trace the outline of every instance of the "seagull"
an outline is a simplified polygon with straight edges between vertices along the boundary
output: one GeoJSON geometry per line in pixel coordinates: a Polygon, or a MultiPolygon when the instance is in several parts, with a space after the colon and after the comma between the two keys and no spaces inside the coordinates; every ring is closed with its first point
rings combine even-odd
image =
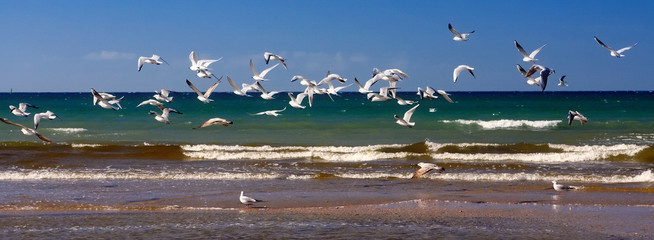
{"type": "Polygon", "coordinates": [[[536,72],[533,72],[530,74],[525,70],[518,64],[517,63],[517,68],[524,77],[527,78],[527,84],[531,85],[535,85],[540,86],[542,79],[543,78],[539,77],[535,79],[531,76],[536,72]]]}
{"type": "Polygon", "coordinates": [[[309,94],[305,93],[301,93],[297,95],[297,98],[293,96],[293,93],[289,92],[288,94],[290,98],[289,103],[289,105],[295,108],[302,109],[306,108],[306,106],[302,106],[301,104],[303,99],[309,94]]]}
{"type": "Polygon", "coordinates": [[[252,78],[256,81],[264,81],[269,79],[265,79],[265,75],[274,68],[279,65],[279,63],[272,66],[264,70],[260,73],[257,72],[254,67],[252,60],[250,58],[250,68],[253,74],[252,78]]]}
{"type": "Polygon", "coordinates": [[[584,187],[578,186],[568,186],[561,184],[557,183],[557,182],[558,181],[554,180],[552,181],[551,181],[553,185],[554,190],[558,192],[572,190],[578,190],[583,188],[584,187]]]}
{"type": "Polygon", "coordinates": [[[170,108],[165,108],[161,111],[163,112],[160,114],[159,113],[154,111],[150,111],[149,114],[154,114],[155,116],[155,120],[168,124],[169,124],[169,114],[172,112],[180,114],[182,114],[182,113],[174,109],[170,108]]]}
{"type": "Polygon", "coordinates": [[[220,82],[222,78],[223,77],[219,78],[217,82],[208,88],[208,89],[203,95],[187,78],[186,81],[187,85],[193,90],[195,91],[198,96],[197,95],[197,99],[205,103],[209,103],[213,101],[212,99],[209,99],[209,97],[213,91],[218,85],[220,82]]]}
{"type": "Polygon", "coordinates": [[[280,61],[281,63],[287,71],[287,66],[285,63],[285,59],[280,56],[269,52],[265,52],[264,54],[264,58],[266,62],[266,64],[269,64],[269,61],[280,61]]]}
{"type": "Polygon", "coordinates": [[[451,103],[453,103],[452,99],[448,96],[451,95],[443,90],[437,90],[437,93],[441,95],[446,100],[451,103]]]}
{"type": "Polygon", "coordinates": [[[149,99],[142,102],[136,106],[137,108],[143,105],[149,104],[150,105],[156,106],[161,110],[163,111],[164,109],[163,103],[160,102],[154,99],[149,99]]]}
{"type": "Polygon", "coordinates": [[[535,64],[530,67],[530,68],[527,72],[526,76],[530,76],[534,74],[536,71],[540,72],[540,80],[536,79],[535,80],[536,84],[540,86],[542,91],[544,91],[547,85],[548,78],[551,74],[555,73],[555,70],[539,65],[535,64]]]}
{"type": "Polygon", "coordinates": [[[367,98],[371,100],[371,102],[382,101],[386,101],[392,99],[392,98],[388,96],[389,90],[393,89],[397,89],[396,88],[386,87],[381,87],[379,93],[369,93],[367,94],[367,98]]]}
{"type": "Polygon", "coordinates": [[[412,105],[414,104],[418,102],[416,101],[412,101],[403,99],[398,96],[396,96],[395,99],[396,99],[398,104],[401,105],[412,105]]]}
{"type": "Polygon", "coordinates": [[[15,106],[11,105],[9,107],[11,113],[17,116],[28,117],[31,113],[26,112],[28,106],[29,107],[37,109],[39,108],[29,103],[19,103],[19,107],[17,109],[15,106]]]}
{"type": "Polygon", "coordinates": [[[166,61],[159,56],[155,54],[153,54],[152,57],[147,57],[143,56],[139,57],[138,62],[138,71],[141,71],[142,67],[143,67],[144,63],[159,65],[162,63],[167,63],[165,64],[169,65],[166,61]]]}
{"type": "Polygon", "coordinates": [[[475,78],[476,78],[473,72],[471,72],[475,69],[471,67],[466,65],[460,65],[456,67],[453,72],[453,81],[456,82],[460,74],[463,70],[468,70],[466,71],[470,72],[474,79],[475,78]]]}
{"type": "Polygon", "coordinates": [[[451,24],[448,23],[448,28],[454,35],[454,36],[453,40],[462,42],[463,41],[467,41],[470,40],[466,37],[475,32],[474,29],[472,32],[466,33],[461,34],[453,28],[451,24]]]}
{"type": "Polygon", "coordinates": [[[218,59],[213,60],[211,59],[207,59],[199,60],[196,55],[194,51],[191,51],[189,58],[191,63],[190,70],[195,71],[197,72],[196,76],[203,78],[212,78],[210,77],[218,78],[210,72],[208,66],[213,63],[221,60],[223,58],[222,57],[218,59]]]}
{"type": "Polygon", "coordinates": [[[169,97],[170,91],[171,90],[161,89],[161,91],[155,91],[156,94],[152,96],[157,100],[169,103],[173,101],[173,97],[169,97]]]}
{"type": "Polygon", "coordinates": [[[201,126],[192,129],[197,129],[205,127],[212,125],[222,125],[226,127],[232,125],[233,123],[234,122],[221,118],[211,118],[203,123],[201,126]]]}
{"type": "Polygon", "coordinates": [[[421,162],[417,164],[420,168],[413,174],[412,179],[419,178],[423,175],[424,175],[434,170],[438,171],[440,173],[444,172],[445,170],[444,168],[440,167],[435,164],[431,163],[421,162]]]}
{"type": "Polygon", "coordinates": [[[431,100],[438,98],[438,96],[434,95],[436,92],[434,89],[428,86],[427,85],[426,90],[424,90],[419,87],[418,86],[418,91],[416,94],[420,96],[421,99],[427,98],[431,100]]]}
{"type": "Polygon", "coordinates": [[[559,81],[558,86],[568,86],[568,85],[564,80],[564,79],[566,76],[567,75],[562,75],[564,76],[560,77],[559,81]]]}
{"type": "MultiPolygon", "coordinates": [[[[103,92],[99,92],[100,97],[107,100],[108,103],[114,105],[112,104],[116,104],[120,110],[123,107],[120,105],[120,101],[125,98],[124,97],[124,96],[120,98],[115,98],[117,97],[113,95],[108,93],[103,92]]],[[[98,96],[97,98],[94,94],[93,99],[93,105],[96,105],[98,102],[98,96]]]]}
{"type": "Polygon", "coordinates": [[[578,120],[580,121],[582,125],[589,120],[587,118],[577,111],[575,111],[569,110],[567,120],[568,118],[568,124],[571,125],[574,120],[578,120]]]}
{"type": "Polygon", "coordinates": [[[123,97],[119,98],[121,99],[113,100],[109,101],[94,89],[92,88],[91,87],[91,91],[93,95],[93,104],[96,105],[96,104],[103,108],[108,109],[119,110],[120,108],[116,106],[112,104],[117,104],[119,101],[123,99],[123,97]]]}
{"type": "Polygon", "coordinates": [[[40,139],[45,142],[51,143],[53,141],[49,139],[40,134],[35,130],[30,128],[28,128],[20,124],[12,122],[5,118],[0,118],[0,122],[1,121],[7,124],[19,127],[21,128],[21,132],[25,135],[29,135],[27,136],[33,135],[37,136],[40,139]]]}
{"type": "Polygon", "coordinates": [[[276,117],[282,114],[278,113],[286,110],[286,107],[283,108],[285,109],[277,110],[272,110],[264,111],[254,114],[249,114],[253,116],[258,115],[263,115],[274,116],[276,117]]]}
{"type": "Polygon", "coordinates": [[[266,201],[256,199],[243,195],[243,191],[242,190],[239,199],[239,201],[243,204],[247,205],[248,206],[252,205],[253,203],[260,202],[264,202],[266,201]]]}
{"type": "Polygon", "coordinates": [[[637,43],[633,44],[635,45],[630,46],[617,50],[617,51],[606,45],[602,42],[596,37],[594,35],[594,40],[600,45],[605,48],[606,48],[610,51],[610,55],[615,57],[618,58],[620,58],[626,56],[621,53],[632,48],[639,44],[637,43]]]}
{"type": "Polygon", "coordinates": [[[47,112],[39,113],[34,115],[34,127],[35,131],[37,129],[41,119],[46,119],[53,120],[58,117],[55,114],[49,110],[45,111],[47,112]]]}
{"type": "Polygon", "coordinates": [[[227,77],[228,81],[231,86],[235,89],[233,92],[235,94],[241,96],[246,96],[250,97],[250,95],[247,95],[247,91],[253,90],[254,89],[251,85],[244,83],[243,82],[242,87],[238,87],[228,75],[227,77]]]}
{"type": "Polygon", "coordinates": [[[355,82],[359,87],[358,91],[363,94],[366,94],[374,92],[368,89],[372,86],[372,85],[378,81],[378,79],[372,78],[370,80],[366,81],[365,85],[363,85],[358,81],[356,77],[354,79],[355,82]]]}
{"type": "Polygon", "coordinates": [[[527,54],[527,53],[519,43],[515,40],[514,39],[514,43],[518,50],[523,56],[523,61],[526,62],[531,62],[535,63],[538,59],[535,58],[535,56],[539,53],[542,48],[546,46],[546,44],[535,50],[529,54],[527,54]]]}
{"type": "Polygon", "coordinates": [[[410,122],[410,120],[414,112],[419,105],[420,107],[420,103],[416,105],[404,113],[404,114],[403,118],[398,117],[400,116],[394,115],[394,118],[397,120],[396,123],[403,126],[407,126],[410,128],[412,128],[415,124],[415,122],[410,122]]]}
{"type": "Polygon", "coordinates": [[[269,91],[271,92],[266,91],[260,83],[261,82],[255,82],[255,84],[256,88],[260,90],[262,92],[260,96],[262,99],[271,100],[275,98],[273,96],[278,93],[280,92],[278,91],[269,91]]]}

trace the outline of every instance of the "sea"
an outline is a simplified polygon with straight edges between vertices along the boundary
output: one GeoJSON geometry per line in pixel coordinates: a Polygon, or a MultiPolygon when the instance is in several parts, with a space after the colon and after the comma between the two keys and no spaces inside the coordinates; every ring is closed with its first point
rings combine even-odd
{"type": "MultiPolygon", "coordinates": [[[[242,208],[238,200],[240,190],[253,197],[265,198],[268,206],[311,206],[323,204],[329,194],[353,195],[365,199],[406,190],[406,185],[420,162],[432,162],[446,169],[443,173],[428,173],[420,180],[423,187],[433,184],[474,184],[551,186],[551,180],[582,186],[618,187],[627,192],[641,192],[653,188],[654,178],[654,93],[650,91],[592,92],[450,92],[454,104],[441,99],[421,99],[413,92],[398,92],[399,97],[419,103],[412,117],[413,128],[395,124],[394,115],[402,116],[411,106],[403,106],[394,101],[372,102],[359,92],[345,92],[337,96],[315,95],[311,108],[305,100],[306,109],[291,108],[287,93],[278,93],[273,100],[264,100],[255,93],[251,98],[224,92],[211,94],[212,103],[204,103],[197,100],[194,92],[172,92],[173,102],[163,104],[182,113],[171,113],[168,124],[156,121],[149,111],[160,111],[153,105],[135,106],[151,98],[154,92],[109,92],[122,98],[120,110],[107,110],[93,104],[91,91],[64,93],[0,93],[0,106],[17,105],[23,101],[39,108],[28,108],[29,117],[17,117],[6,110],[0,117],[33,128],[33,114],[50,110],[58,116],[55,120],[42,119],[37,131],[54,142],[46,143],[34,136],[23,135],[18,127],[0,124],[0,211],[129,211],[110,219],[117,221],[142,211],[184,211],[205,210],[228,211],[242,208]],[[221,117],[234,123],[230,126],[216,125],[195,129],[209,118],[221,117]],[[567,118],[569,110],[578,111],[590,120],[584,124],[576,120],[569,124],[567,118]],[[279,116],[255,115],[262,111],[283,109],[279,116]]],[[[72,232],[75,237],[88,238],[111,228],[76,228],[69,226],[28,225],[0,229],[0,236],[52,237],[61,232],[72,232]]],[[[256,237],[261,223],[244,216],[241,222],[218,224],[174,225],[189,231],[205,228],[236,234],[246,228],[256,237]]],[[[117,231],[128,232],[138,239],[139,230],[172,227],[153,220],[136,226],[115,225],[117,231]]],[[[158,237],[175,237],[178,231],[158,237]]],[[[474,229],[449,230],[475,233],[474,229]]],[[[345,232],[356,233],[358,228],[352,227],[345,232]]],[[[325,220],[324,225],[329,229],[331,220],[325,220]]],[[[335,235],[345,238],[355,235],[335,235]]]]}

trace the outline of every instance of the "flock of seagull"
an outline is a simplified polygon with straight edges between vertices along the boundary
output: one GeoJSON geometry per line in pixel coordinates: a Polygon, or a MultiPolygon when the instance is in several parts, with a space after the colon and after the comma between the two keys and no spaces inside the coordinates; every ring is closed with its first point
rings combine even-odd
{"type": "MultiPolygon", "coordinates": [[[[367,99],[373,102],[395,99],[399,105],[415,105],[405,112],[402,117],[394,115],[397,124],[408,127],[414,127],[416,122],[411,122],[411,118],[416,109],[420,106],[416,101],[406,100],[397,96],[398,82],[410,77],[401,70],[396,68],[381,70],[373,67],[372,77],[362,84],[358,79],[353,78],[358,87],[358,92],[365,95],[367,99]],[[381,87],[376,91],[370,88],[380,81],[386,81],[389,85],[381,87]]],[[[307,99],[308,105],[312,108],[314,95],[326,94],[331,98],[339,95],[339,91],[352,85],[343,85],[348,80],[339,75],[328,71],[325,77],[318,81],[308,79],[300,75],[293,76],[290,82],[297,82],[306,88],[296,95],[288,91],[289,100],[288,104],[293,108],[304,109],[303,100],[307,99]],[[342,85],[335,86],[336,82],[342,85]]],[[[267,68],[260,72],[255,69],[254,63],[251,59],[249,64],[254,82],[238,85],[227,75],[227,80],[233,88],[233,94],[250,97],[249,92],[259,92],[261,98],[268,100],[273,99],[280,91],[268,91],[263,85],[267,80],[266,75],[280,64],[287,70],[286,58],[270,52],[263,53],[266,66],[273,62],[280,62],[267,68]]],[[[514,41],[517,51],[523,56],[522,61],[534,63],[526,71],[520,64],[516,65],[517,69],[527,80],[527,84],[540,87],[541,91],[545,91],[549,76],[555,73],[554,69],[537,64],[537,55],[547,44],[543,45],[529,53],[516,41],[514,41]]],[[[212,103],[211,94],[222,80],[211,72],[210,65],[223,59],[199,59],[193,50],[189,55],[190,65],[189,69],[195,72],[197,77],[207,79],[216,79],[215,83],[202,92],[190,81],[186,80],[187,85],[197,94],[197,99],[204,103],[212,103]]],[[[140,103],[136,107],[147,105],[155,106],[161,111],[149,111],[156,121],[168,124],[171,113],[182,114],[180,111],[163,106],[173,101],[170,90],[160,89],[153,97],[140,103]]],[[[12,122],[6,118],[0,118],[1,122],[21,128],[21,132],[26,135],[33,135],[45,142],[53,141],[40,134],[36,130],[41,119],[47,119],[52,120],[58,118],[53,112],[47,111],[42,113],[34,114],[34,128],[29,128],[24,125],[12,122]]],[[[120,102],[124,97],[119,98],[109,93],[99,92],[92,88],[93,105],[97,105],[105,109],[117,110],[122,109],[120,102]]],[[[443,90],[436,90],[427,85],[424,90],[419,87],[417,94],[420,99],[435,99],[440,96],[448,102],[453,103],[448,93],[443,90]]],[[[169,64],[158,55],[154,54],[150,57],[143,56],[138,58],[137,69],[140,72],[146,63],[154,65],[169,64]]],[[[9,106],[12,114],[21,117],[28,117],[27,108],[39,108],[29,103],[20,103],[19,107],[9,106]]],[[[624,57],[623,53],[639,43],[616,50],[606,45],[596,37],[593,39],[601,46],[609,50],[611,56],[618,58],[624,57]]],[[[460,65],[453,69],[453,81],[455,84],[463,72],[468,72],[475,79],[474,68],[467,65],[460,65]]],[[[443,169],[431,163],[419,163],[420,168],[411,178],[417,178],[426,173],[433,170],[443,171],[443,169]]],[[[463,42],[470,41],[469,37],[476,31],[460,33],[449,23],[448,28],[454,36],[453,41],[463,42]]],[[[208,120],[195,129],[215,125],[231,126],[233,122],[229,120],[216,117],[208,120]]],[[[573,120],[579,120],[583,125],[588,119],[578,112],[570,110],[568,114],[568,124],[572,124],[573,120]]],[[[262,115],[279,116],[284,109],[278,110],[269,110],[250,115],[262,115]]],[[[254,200],[241,194],[241,202],[248,205],[254,200]]],[[[564,74],[559,80],[558,86],[567,86],[564,74]]]]}

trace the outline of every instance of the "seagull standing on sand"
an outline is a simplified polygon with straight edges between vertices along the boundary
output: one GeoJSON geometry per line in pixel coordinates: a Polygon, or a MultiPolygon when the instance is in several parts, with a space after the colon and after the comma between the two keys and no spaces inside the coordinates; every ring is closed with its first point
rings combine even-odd
{"type": "Polygon", "coordinates": [[[217,79],[217,77],[210,72],[208,67],[213,63],[221,60],[223,58],[222,57],[218,59],[213,60],[211,59],[205,59],[199,60],[194,51],[192,51],[189,56],[190,61],[191,63],[190,70],[198,72],[196,74],[196,75],[201,78],[211,78],[212,76],[217,79]]]}
{"type": "Polygon", "coordinates": [[[580,121],[582,125],[589,120],[587,118],[577,111],[575,111],[569,110],[567,120],[568,118],[568,124],[571,125],[574,120],[578,120],[580,121]]]}
{"type": "Polygon", "coordinates": [[[143,67],[144,63],[159,65],[162,63],[167,63],[165,64],[169,65],[166,61],[159,56],[155,54],[153,54],[152,57],[147,57],[143,56],[139,57],[138,61],[138,65],[137,67],[138,71],[141,71],[142,67],[143,67]]]}
{"type": "Polygon", "coordinates": [[[462,34],[457,31],[453,28],[451,24],[448,23],[448,28],[454,35],[454,36],[453,40],[463,42],[461,41],[466,41],[470,40],[466,37],[475,32],[473,29],[473,31],[468,33],[464,33],[462,34]]]}
{"type": "Polygon", "coordinates": [[[57,117],[54,113],[49,110],[45,111],[47,112],[39,113],[34,115],[34,129],[36,130],[38,127],[41,119],[46,119],[53,120],[57,118],[57,117]]]}
{"type": "Polygon", "coordinates": [[[27,111],[27,107],[38,109],[38,107],[28,103],[19,103],[19,107],[17,109],[15,106],[11,105],[9,107],[11,113],[17,116],[27,117],[32,113],[25,112],[27,111]]]}
{"type": "Polygon", "coordinates": [[[160,114],[159,113],[154,111],[150,111],[149,114],[154,114],[155,116],[155,120],[168,124],[169,124],[169,114],[172,112],[180,114],[182,114],[182,113],[174,109],[170,108],[165,108],[161,111],[163,112],[160,114]]]}
{"type": "Polygon", "coordinates": [[[40,139],[45,142],[51,143],[53,141],[49,139],[40,134],[35,130],[30,128],[28,128],[20,124],[12,122],[5,118],[0,118],[0,121],[4,122],[6,124],[15,126],[21,128],[21,132],[25,135],[31,136],[34,135],[38,137],[40,139]]]}
{"type": "Polygon", "coordinates": [[[284,67],[288,71],[286,63],[285,65],[285,60],[284,58],[280,56],[269,52],[265,52],[264,55],[264,57],[266,64],[269,64],[270,61],[280,61],[281,63],[284,67]]]}
{"type": "Polygon", "coordinates": [[[466,65],[460,65],[456,67],[453,72],[453,81],[456,82],[461,72],[465,70],[469,72],[473,77],[474,78],[476,78],[473,72],[474,68],[471,67],[466,65]]]}
{"type": "Polygon", "coordinates": [[[217,82],[208,88],[208,89],[203,95],[187,78],[186,81],[187,85],[198,95],[197,98],[199,100],[205,103],[209,103],[213,101],[212,99],[209,99],[210,96],[213,91],[218,85],[220,82],[222,78],[223,77],[219,78],[217,82]]]}
{"type": "Polygon", "coordinates": [[[445,170],[444,168],[440,167],[435,164],[431,163],[421,162],[417,164],[420,168],[413,174],[412,179],[419,178],[423,175],[424,175],[434,170],[435,170],[440,173],[444,172],[445,170]]]}
{"type": "Polygon", "coordinates": [[[394,115],[394,117],[397,121],[396,122],[397,124],[411,128],[415,125],[415,122],[410,122],[410,120],[414,112],[419,105],[420,107],[420,104],[418,104],[416,105],[404,113],[404,115],[401,119],[398,115],[394,115]]]}
{"type": "Polygon", "coordinates": [[[578,190],[583,188],[584,187],[578,186],[568,186],[561,184],[557,183],[557,182],[558,181],[554,180],[552,181],[551,181],[553,185],[554,190],[558,192],[572,190],[578,190]]]}
{"type": "Polygon", "coordinates": [[[526,62],[531,62],[535,63],[538,59],[535,58],[536,55],[540,52],[542,48],[546,46],[546,44],[528,54],[518,42],[514,40],[514,43],[519,52],[523,55],[523,61],[526,62]]]}
{"type": "Polygon", "coordinates": [[[260,202],[265,202],[265,201],[257,199],[252,198],[247,196],[245,196],[243,191],[242,190],[239,199],[239,201],[243,204],[247,205],[248,206],[252,205],[253,203],[260,202]]]}
{"type": "Polygon", "coordinates": [[[203,123],[201,126],[192,129],[197,129],[213,125],[222,125],[226,127],[232,125],[233,123],[234,122],[221,118],[211,118],[203,123]]]}
{"type": "Polygon", "coordinates": [[[610,55],[615,57],[618,58],[620,58],[626,56],[621,53],[632,48],[639,44],[637,43],[633,44],[635,45],[630,46],[617,50],[617,51],[606,45],[596,37],[594,35],[594,40],[601,46],[608,49],[610,51],[610,55]]]}

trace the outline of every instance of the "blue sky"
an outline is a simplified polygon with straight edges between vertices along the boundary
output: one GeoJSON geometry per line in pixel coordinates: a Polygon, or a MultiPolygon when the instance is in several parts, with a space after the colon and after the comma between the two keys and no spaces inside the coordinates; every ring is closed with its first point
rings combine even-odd
{"type": "MultiPolygon", "coordinates": [[[[101,91],[136,91],[149,92],[163,88],[181,91],[190,91],[183,80],[188,79],[204,90],[213,81],[199,78],[190,70],[189,53],[193,49],[200,58],[224,58],[210,66],[216,76],[229,76],[237,82],[252,82],[249,60],[253,59],[256,69],[266,68],[262,55],[267,50],[287,58],[288,71],[279,67],[270,72],[264,85],[268,90],[300,91],[303,87],[289,81],[294,74],[320,81],[328,70],[352,81],[354,77],[366,81],[371,75],[372,68],[400,68],[410,76],[398,84],[402,91],[413,91],[418,87],[430,86],[448,91],[539,91],[538,87],[528,85],[514,66],[520,64],[527,69],[532,64],[523,62],[513,43],[516,39],[528,52],[546,43],[547,45],[538,55],[539,63],[556,70],[546,91],[625,90],[654,90],[654,81],[650,78],[648,57],[653,51],[654,1],[444,1],[302,1],[0,1],[0,92],[84,92],[93,87],[101,91]],[[626,52],[624,58],[615,58],[593,40],[593,36],[599,37],[604,43],[617,49],[639,42],[638,46],[626,52]],[[146,65],[141,72],[137,72],[138,56],[150,56],[154,53],[161,56],[171,65],[146,65]],[[476,80],[464,74],[455,84],[452,80],[452,70],[461,63],[475,67],[476,80]],[[461,32],[476,31],[467,42],[455,42],[447,28],[448,22],[461,32]],[[568,88],[556,87],[558,77],[567,74],[568,88]]],[[[232,91],[226,81],[217,87],[217,91],[232,91]]],[[[356,92],[356,86],[345,89],[356,92]]]]}

